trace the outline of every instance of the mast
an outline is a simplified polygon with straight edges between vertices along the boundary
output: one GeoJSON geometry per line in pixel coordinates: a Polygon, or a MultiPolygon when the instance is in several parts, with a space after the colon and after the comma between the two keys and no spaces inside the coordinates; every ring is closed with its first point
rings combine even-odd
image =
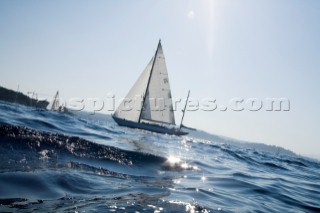
{"type": "Polygon", "coordinates": [[[187,105],[190,93],[190,89],[188,92],[188,93],[185,105],[183,112],[183,114],[180,125],[179,130],[181,129],[184,117],[187,105]]]}
{"type": "Polygon", "coordinates": [[[147,86],[145,91],[143,99],[142,106],[139,117],[138,122],[139,123],[140,123],[142,112],[144,104],[145,104],[147,92],[149,87],[150,82],[152,74],[152,73],[156,59],[157,54],[160,46],[161,44],[161,39],[159,39],[159,41],[156,52],[154,58],[152,65],[152,66],[148,80],[147,86]]]}

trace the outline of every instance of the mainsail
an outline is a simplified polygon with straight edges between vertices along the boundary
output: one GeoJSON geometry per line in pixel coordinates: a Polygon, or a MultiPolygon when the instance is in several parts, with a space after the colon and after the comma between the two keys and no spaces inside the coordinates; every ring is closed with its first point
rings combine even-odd
{"type": "Polygon", "coordinates": [[[58,90],[54,97],[51,101],[47,107],[48,110],[59,111],[59,105],[60,107],[59,98],[59,92],[58,90]]]}
{"type": "Polygon", "coordinates": [[[175,125],[175,122],[173,109],[171,93],[168,75],[164,56],[161,44],[160,40],[155,54],[143,72],[126,97],[117,109],[115,113],[116,117],[136,122],[164,123],[171,124],[175,125]]]}
{"type": "Polygon", "coordinates": [[[174,114],[173,109],[171,93],[168,75],[166,66],[165,59],[162,48],[160,41],[155,55],[153,67],[151,71],[150,77],[149,84],[146,90],[146,96],[143,105],[143,109],[140,119],[160,122],[164,123],[175,124],[174,114]]]}

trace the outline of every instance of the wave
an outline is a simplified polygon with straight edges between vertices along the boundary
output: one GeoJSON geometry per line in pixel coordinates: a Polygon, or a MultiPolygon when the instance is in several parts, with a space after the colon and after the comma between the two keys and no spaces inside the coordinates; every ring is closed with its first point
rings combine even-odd
{"type": "MultiPolygon", "coordinates": [[[[0,125],[0,131],[1,149],[15,150],[17,153],[19,149],[26,152],[30,151],[38,154],[38,159],[45,158],[49,159],[53,157],[58,158],[64,155],[69,155],[75,157],[91,159],[97,159],[105,161],[113,161],[123,165],[148,164],[160,164],[166,162],[165,158],[145,153],[122,150],[114,147],[99,144],[77,137],[68,136],[49,132],[43,132],[23,127],[8,125],[0,125]]],[[[3,156],[3,159],[10,159],[10,155],[3,156]]]]}
{"type": "Polygon", "coordinates": [[[57,212],[95,211],[100,212],[112,211],[143,212],[209,212],[284,212],[289,209],[299,212],[319,212],[319,162],[292,155],[287,155],[283,152],[269,153],[259,149],[255,146],[239,146],[230,139],[226,140],[216,137],[201,139],[203,132],[194,130],[188,137],[179,137],[157,134],[119,127],[113,122],[110,116],[97,114],[93,116],[83,112],[72,116],[44,110],[40,111],[33,108],[0,102],[0,212],[24,211],[57,212]]]}

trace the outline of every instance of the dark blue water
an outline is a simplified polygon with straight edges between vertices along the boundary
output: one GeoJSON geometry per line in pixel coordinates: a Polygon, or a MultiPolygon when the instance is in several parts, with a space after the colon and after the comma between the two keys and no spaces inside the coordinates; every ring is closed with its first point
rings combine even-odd
{"type": "Polygon", "coordinates": [[[249,148],[223,143],[218,140],[206,140],[201,138],[201,132],[193,131],[188,136],[182,137],[155,134],[127,128],[118,127],[108,115],[81,113],[69,115],[0,102],[0,212],[200,212],[320,212],[320,162],[299,157],[271,154],[249,148]]]}

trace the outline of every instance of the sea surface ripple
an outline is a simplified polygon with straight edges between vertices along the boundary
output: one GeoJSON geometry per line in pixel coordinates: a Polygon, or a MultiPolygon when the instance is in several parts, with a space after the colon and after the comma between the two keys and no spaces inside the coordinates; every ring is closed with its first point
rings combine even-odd
{"type": "Polygon", "coordinates": [[[109,115],[80,112],[71,115],[32,108],[0,101],[0,212],[320,212],[320,162],[299,156],[291,156],[270,153],[244,146],[237,146],[233,143],[226,143],[213,136],[211,140],[202,136],[203,132],[193,130],[189,135],[181,137],[157,134],[118,126],[109,115]]]}

